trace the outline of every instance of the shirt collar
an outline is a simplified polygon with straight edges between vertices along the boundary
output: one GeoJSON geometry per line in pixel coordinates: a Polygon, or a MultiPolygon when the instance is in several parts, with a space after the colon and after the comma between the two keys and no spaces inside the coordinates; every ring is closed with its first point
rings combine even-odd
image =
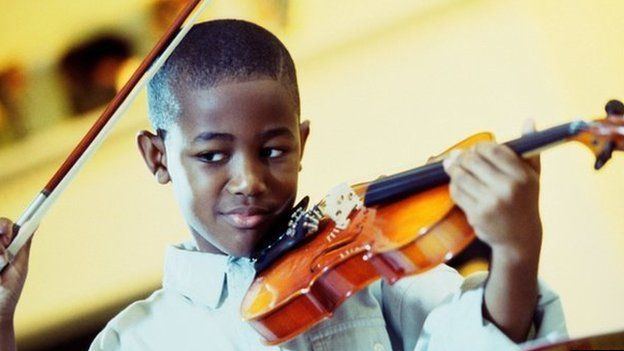
{"type": "Polygon", "coordinates": [[[232,294],[239,295],[245,292],[251,283],[255,274],[252,263],[249,259],[209,253],[199,251],[193,242],[181,243],[183,244],[168,247],[166,252],[163,282],[163,288],[167,290],[173,290],[188,298],[195,303],[202,304],[214,309],[219,307],[228,296],[232,294]]]}

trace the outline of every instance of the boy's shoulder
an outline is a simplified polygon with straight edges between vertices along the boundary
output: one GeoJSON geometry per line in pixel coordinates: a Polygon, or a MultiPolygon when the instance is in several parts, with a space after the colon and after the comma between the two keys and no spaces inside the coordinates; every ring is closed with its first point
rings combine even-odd
{"type": "Polygon", "coordinates": [[[176,294],[172,294],[164,289],[155,290],[148,298],[134,302],[125,308],[106,324],[104,328],[96,337],[91,346],[90,350],[114,350],[119,349],[128,342],[123,340],[131,339],[141,339],[155,335],[162,332],[164,325],[171,322],[178,315],[183,313],[184,305],[189,303],[184,297],[176,294]]]}
{"type": "Polygon", "coordinates": [[[113,333],[118,334],[130,331],[130,330],[143,327],[146,324],[151,323],[156,319],[155,314],[167,304],[167,300],[171,298],[170,294],[167,294],[163,288],[155,291],[148,297],[144,299],[136,301],[126,307],[108,322],[100,334],[109,334],[113,333]]]}
{"type": "Polygon", "coordinates": [[[143,323],[149,322],[150,318],[154,319],[153,313],[162,307],[170,296],[162,289],[160,289],[155,291],[147,298],[133,302],[116,315],[107,325],[106,328],[112,328],[116,330],[125,330],[139,326],[143,323]]]}

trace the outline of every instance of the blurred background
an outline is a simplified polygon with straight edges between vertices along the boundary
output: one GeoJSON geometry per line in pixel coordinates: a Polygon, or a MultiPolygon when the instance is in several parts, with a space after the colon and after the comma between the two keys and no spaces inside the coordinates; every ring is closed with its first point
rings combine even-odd
{"type": "MultiPolygon", "coordinates": [[[[541,129],[576,119],[602,116],[604,104],[611,98],[624,98],[624,28],[622,20],[624,1],[609,0],[431,0],[427,1],[319,0],[214,0],[201,18],[245,18],[267,27],[285,41],[298,66],[303,118],[312,120],[312,128],[301,177],[301,193],[318,199],[336,183],[363,181],[416,166],[469,134],[490,129],[503,141],[519,136],[523,120],[533,118],[541,129]]],[[[159,288],[165,247],[189,238],[169,188],[156,185],[135,148],[136,131],[148,127],[145,98],[143,94],[46,217],[33,243],[30,274],[17,313],[16,327],[21,350],[82,350],[111,317],[131,302],[159,288]]],[[[110,0],[105,2],[45,0],[19,1],[0,0],[0,215],[16,219],[65,158],[185,3],[177,0],[110,0]]],[[[593,159],[587,149],[571,144],[547,151],[543,156],[541,207],[545,231],[540,273],[543,279],[560,294],[572,337],[624,329],[624,157],[618,155],[600,172],[592,171],[593,159]]]]}

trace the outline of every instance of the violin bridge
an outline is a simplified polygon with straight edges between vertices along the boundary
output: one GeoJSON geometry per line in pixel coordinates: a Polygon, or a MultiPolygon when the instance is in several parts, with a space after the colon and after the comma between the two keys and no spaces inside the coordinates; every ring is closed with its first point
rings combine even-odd
{"type": "Polygon", "coordinates": [[[353,190],[350,186],[345,183],[342,183],[332,189],[325,198],[322,205],[320,208],[323,214],[333,220],[337,229],[342,230],[346,229],[350,223],[349,217],[353,210],[360,210],[363,206],[363,201],[353,190]]]}

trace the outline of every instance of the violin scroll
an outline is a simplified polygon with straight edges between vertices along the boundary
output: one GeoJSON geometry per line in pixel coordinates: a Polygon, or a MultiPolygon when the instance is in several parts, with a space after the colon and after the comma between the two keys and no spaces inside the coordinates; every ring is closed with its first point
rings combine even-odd
{"type": "Polygon", "coordinates": [[[621,117],[624,116],[624,105],[621,101],[617,100],[613,99],[615,100],[611,100],[606,104],[605,109],[606,114],[607,112],[607,116],[617,116],[621,117]]]}
{"type": "Polygon", "coordinates": [[[610,100],[605,107],[606,117],[583,124],[582,130],[572,139],[582,143],[588,147],[596,157],[594,168],[597,170],[602,168],[611,158],[614,151],[624,151],[624,104],[618,100],[610,100]]]}

